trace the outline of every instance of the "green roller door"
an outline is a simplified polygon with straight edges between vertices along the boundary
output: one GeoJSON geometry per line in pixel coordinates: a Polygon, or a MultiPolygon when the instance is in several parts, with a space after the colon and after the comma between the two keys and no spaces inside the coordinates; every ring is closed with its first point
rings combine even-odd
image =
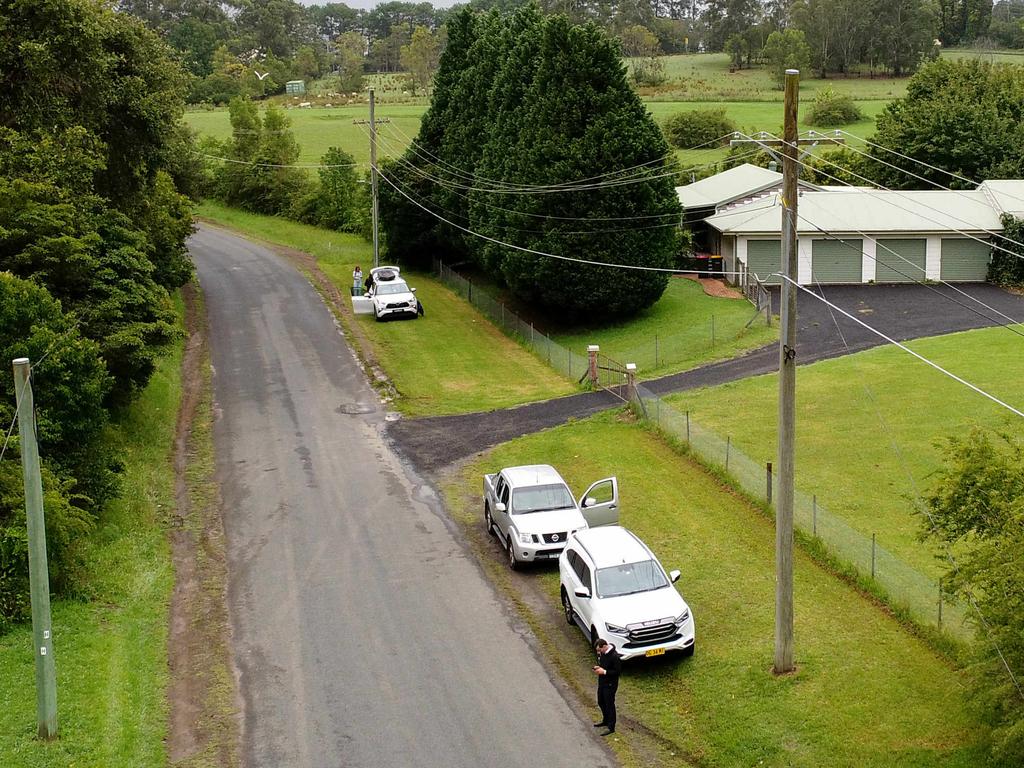
{"type": "Polygon", "coordinates": [[[981,282],[986,280],[991,249],[990,244],[986,241],[981,242],[968,238],[942,238],[941,243],[941,263],[940,276],[943,281],[981,282]]]}
{"type": "Polygon", "coordinates": [[[747,240],[747,266],[750,272],[755,274],[764,282],[771,284],[777,284],[781,281],[777,274],[769,277],[772,273],[778,273],[781,269],[781,242],[778,238],[770,240],[747,240]]]}
{"type": "Polygon", "coordinates": [[[876,282],[881,283],[912,282],[925,280],[926,246],[926,239],[878,239],[876,251],[876,282]]]}
{"type": "Polygon", "coordinates": [[[862,283],[862,247],[863,243],[862,239],[831,240],[817,239],[812,241],[812,277],[814,282],[825,284],[862,283]]]}

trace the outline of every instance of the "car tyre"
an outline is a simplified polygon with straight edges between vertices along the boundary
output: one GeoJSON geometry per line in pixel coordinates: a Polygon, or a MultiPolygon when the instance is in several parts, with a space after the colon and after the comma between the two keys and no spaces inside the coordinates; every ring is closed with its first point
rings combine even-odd
{"type": "Polygon", "coordinates": [[[507,548],[507,552],[510,570],[519,571],[521,567],[521,562],[516,558],[515,554],[514,545],[510,535],[507,548]]]}
{"type": "Polygon", "coordinates": [[[496,534],[493,521],[490,510],[489,505],[485,503],[485,507],[484,512],[486,529],[488,534],[491,536],[495,536],[496,534]]]}
{"type": "Polygon", "coordinates": [[[595,627],[591,625],[590,632],[590,645],[593,649],[599,637],[595,627]]]}
{"type": "Polygon", "coordinates": [[[694,656],[695,650],[695,642],[687,648],[683,650],[682,654],[683,658],[690,658],[694,656]]]}
{"type": "Polygon", "coordinates": [[[378,312],[375,306],[374,309],[374,317],[377,322],[382,322],[383,318],[382,317],[378,312]]]}
{"type": "Polygon", "coordinates": [[[563,588],[561,591],[561,597],[565,619],[570,626],[575,625],[575,612],[568,597],[567,591],[563,588]]]}

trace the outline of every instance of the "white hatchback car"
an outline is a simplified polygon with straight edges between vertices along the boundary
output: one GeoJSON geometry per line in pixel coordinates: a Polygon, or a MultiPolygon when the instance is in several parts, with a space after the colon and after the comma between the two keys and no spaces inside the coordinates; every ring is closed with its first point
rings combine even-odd
{"type": "Polygon", "coordinates": [[[580,530],[571,536],[559,559],[561,601],[567,622],[578,626],[593,642],[600,636],[614,645],[623,659],[658,656],[671,652],[680,652],[685,656],[692,656],[695,649],[695,625],[689,607],[673,586],[680,576],[677,570],[667,574],[649,548],[631,532],[618,525],[580,530]]]}

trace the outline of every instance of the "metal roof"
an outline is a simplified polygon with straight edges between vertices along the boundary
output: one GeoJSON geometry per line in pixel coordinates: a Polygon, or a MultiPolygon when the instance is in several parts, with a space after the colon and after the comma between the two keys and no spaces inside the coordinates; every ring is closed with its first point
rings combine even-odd
{"type": "MultiPolygon", "coordinates": [[[[869,189],[805,191],[800,194],[797,227],[799,233],[809,235],[823,230],[835,233],[940,233],[961,231],[978,232],[989,230],[1001,231],[1000,212],[995,208],[984,190],[967,190],[889,191],[869,189]]],[[[755,234],[779,235],[781,228],[781,207],[778,193],[709,217],[706,222],[721,232],[734,235],[755,234]]],[[[1020,205],[1024,205],[1024,188],[1022,188],[1020,205]]]]}
{"type": "Polygon", "coordinates": [[[979,190],[987,193],[993,205],[1002,213],[1007,213],[1024,218],[1024,180],[986,180],[979,186],[979,190]]]}
{"type": "Polygon", "coordinates": [[[701,180],[676,188],[677,195],[684,209],[701,208],[711,208],[764,190],[782,182],[782,174],[774,171],[745,163],[701,180]]]}

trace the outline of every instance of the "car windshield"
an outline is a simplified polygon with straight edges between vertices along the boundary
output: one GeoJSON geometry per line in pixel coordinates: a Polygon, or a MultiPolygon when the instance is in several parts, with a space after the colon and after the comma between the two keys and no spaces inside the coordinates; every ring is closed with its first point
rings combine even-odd
{"type": "Polygon", "coordinates": [[[575,507],[574,500],[566,485],[553,484],[517,489],[513,492],[512,501],[512,514],[519,514],[530,513],[538,511],[571,508],[575,507]]]}
{"type": "Polygon", "coordinates": [[[376,289],[377,295],[395,295],[409,292],[409,290],[406,283],[399,281],[393,281],[389,282],[381,282],[377,284],[376,289]]]}
{"type": "Polygon", "coordinates": [[[668,585],[664,572],[655,560],[648,560],[639,562],[598,569],[596,573],[598,595],[602,598],[613,597],[649,591],[662,588],[668,585]]]}

